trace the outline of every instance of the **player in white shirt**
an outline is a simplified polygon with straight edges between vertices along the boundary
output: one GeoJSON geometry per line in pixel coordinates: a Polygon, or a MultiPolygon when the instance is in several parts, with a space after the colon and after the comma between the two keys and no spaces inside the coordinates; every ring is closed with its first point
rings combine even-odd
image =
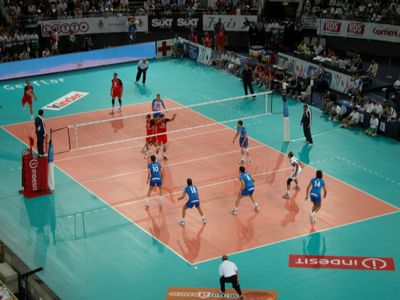
{"type": "Polygon", "coordinates": [[[291,150],[288,154],[289,161],[292,168],[292,172],[288,179],[287,180],[287,190],[285,194],[284,193],[283,198],[289,199],[290,197],[290,190],[291,182],[294,181],[295,185],[294,189],[296,190],[300,190],[300,186],[299,186],[297,178],[302,172],[302,164],[294,155],[292,151],[291,150]]]}
{"type": "Polygon", "coordinates": [[[349,116],[344,119],[342,124],[341,127],[346,128],[350,127],[350,126],[358,124],[360,115],[356,107],[353,107],[352,111],[349,115],[349,116]]]}
{"type": "Polygon", "coordinates": [[[370,121],[370,126],[369,128],[365,130],[365,133],[370,136],[376,136],[377,134],[377,129],[379,124],[379,120],[376,114],[374,113],[372,113],[370,121]]]}

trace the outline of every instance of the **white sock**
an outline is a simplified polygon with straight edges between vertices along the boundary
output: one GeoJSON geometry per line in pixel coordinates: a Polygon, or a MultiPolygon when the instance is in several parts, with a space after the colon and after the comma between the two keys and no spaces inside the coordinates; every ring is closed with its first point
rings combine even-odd
{"type": "Polygon", "coordinates": [[[241,158],[242,161],[244,161],[244,155],[242,155],[241,158]]]}

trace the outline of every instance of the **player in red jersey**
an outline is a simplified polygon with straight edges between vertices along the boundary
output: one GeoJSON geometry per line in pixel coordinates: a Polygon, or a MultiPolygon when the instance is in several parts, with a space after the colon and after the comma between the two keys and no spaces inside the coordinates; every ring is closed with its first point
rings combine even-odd
{"type": "Polygon", "coordinates": [[[158,154],[161,147],[162,145],[163,151],[163,159],[166,160],[168,159],[166,155],[167,143],[168,142],[167,135],[167,123],[170,122],[174,121],[176,115],[175,113],[171,119],[167,118],[166,118],[164,114],[162,114],[156,119],[155,124],[155,133],[157,134],[156,138],[157,142],[157,148],[156,153],[158,154]]]}
{"type": "Polygon", "coordinates": [[[122,110],[122,99],[123,89],[123,85],[122,81],[118,78],[118,74],[116,73],[113,74],[112,84],[110,92],[110,94],[112,98],[112,109],[111,114],[114,114],[115,98],[118,98],[119,105],[119,109],[118,112],[121,112],[122,110]]]}
{"type": "Polygon", "coordinates": [[[150,148],[152,145],[156,145],[156,137],[152,135],[156,134],[155,133],[155,120],[151,118],[151,115],[149,114],[147,115],[146,116],[146,126],[145,124],[146,132],[146,140],[145,144],[142,149],[142,153],[146,154],[145,155],[145,159],[150,156],[150,148]]]}
{"type": "Polygon", "coordinates": [[[24,93],[22,99],[22,105],[25,110],[25,105],[28,104],[29,106],[30,113],[31,117],[31,120],[33,120],[33,113],[32,102],[32,98],[34,98],[36,102],[37,101],[37,97],[33,90],[33,85],[32,87],[29,80],[27,80],[25,81],[26,85],[24,89],[24,93]]]}

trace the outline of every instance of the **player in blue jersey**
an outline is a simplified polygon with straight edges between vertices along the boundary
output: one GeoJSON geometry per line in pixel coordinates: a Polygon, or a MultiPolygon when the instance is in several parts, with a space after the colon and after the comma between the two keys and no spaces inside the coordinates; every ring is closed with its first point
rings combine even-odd
{"type": "Polygon", "coordinates": [[[159,117],[162,113],[162,109],[166,110],[166,107],[163,101],[160,97],[160,94],[157,94],[155,99],[152,101],[152,105],[153,117],[155,118],[159,117]]]}
{"type": "Polygon", "coordinates": [[[248,140],[247,131],[245,127],[243,125],[243,121],[239,120],[237,124],[237,131],[235,136],[233,140],[233,143],[235,143],[237,137],[239,136],[239,145],[241,149],[241,157],[240,164],[243,164],[244,162],[244,153],[246,153],[247,159],[247,163],[249,164],[251,163],[250,156],[248,148],[248,140]]]}
{"type": "Polygon", "coordinates": [[[192,179],[188,178],[187,181],[187,186],[184,188],[182,196],[179,197],[178,200],[181,200],[185,198],[185,195],[188,195],[188,200],[182,209],[182,220],[180,221],[180,225],[185,225],[186,221],[185,218],[186,214],[186,210],[189,208],[193,208],[194,205],[198,210],[202,218],[202,223],[206,225],[206,219],[200,206],[200,201],[199,197],[198,188],[192,183],[192,179]]]}
{"type": "Polygon", "coordinates": [[[232,210],[232,215],[236,215],[238,211],[238,207],[240,203],[240,200],[245,196],[251,197],[250,198],[254,205],[256,211],[259,211],[259,204],[254,200],[253,196],[254,190],[255,192],[254,180],[250,174],[245,172],[245,167],[240,165],[239,169],[239,173],[240,173],[239,179],[241,182],[241,188],[238,194],[238,196],[236,201],[235,206],[232,210]]]}
{"type": "Polygon", "coordinates": [[[147,197],[145,200],[145,206],[149,208],[150,202],[150,195],[153,189],[156,185],[159,189],[159,206],[161,209],[162,203],[162,174],[161,165],[157,162],[156,157],[155,155],[151,155],[150,160],[152,161],[147,165],[148,171],[147,182],[149,185],[148,194],[147,192],[147,197]]]}
{"type": "Polygon", "coordinates": [[[312,202],[313,202],[313,206],[312,211],[310,215],[310,220],[313,225],[316,221],[316,213],[320,210],[321,206],[321,189],[323,189],[324,193],[324,198],[326,198],[327,192],[325,181],[322,178],[324,173],[320,170],[317,171],[316,172],[316,177],[312,179],[311,180],[307,188],[305,201],[306,199],[307,201],[309,195],[312,202]],[[310,191],[311,188],[311,193],[310,191]]]}

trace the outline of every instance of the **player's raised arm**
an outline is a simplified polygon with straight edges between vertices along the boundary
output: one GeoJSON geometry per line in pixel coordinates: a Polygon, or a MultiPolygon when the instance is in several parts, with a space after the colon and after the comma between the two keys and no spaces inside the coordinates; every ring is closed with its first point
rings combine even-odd
{"type": "Polygon", "coordinates": [[[176,115],[178,114],[174,113],[171,119],[170,120],[170,121],[174,121],[176,117],[176,115]]]}

